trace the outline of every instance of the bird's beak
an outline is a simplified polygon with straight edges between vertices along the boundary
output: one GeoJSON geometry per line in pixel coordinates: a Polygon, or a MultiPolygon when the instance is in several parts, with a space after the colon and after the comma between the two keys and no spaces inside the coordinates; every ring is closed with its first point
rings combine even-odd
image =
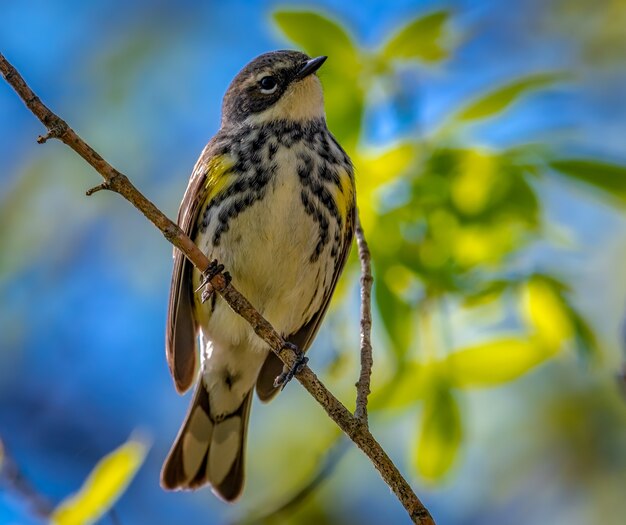
{"type": "Polygon", "coordinates": [[[314,58],[307,61],[298,72],[296,76],[296,80],[300,80],[316,72],[322,65],[326,60],[328,56],[320,56],[315,58],[314,58]]]}

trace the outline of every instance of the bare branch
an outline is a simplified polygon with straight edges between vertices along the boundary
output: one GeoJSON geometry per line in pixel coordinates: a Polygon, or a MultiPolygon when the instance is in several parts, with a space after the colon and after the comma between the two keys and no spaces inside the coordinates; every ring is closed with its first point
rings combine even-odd
{"type": "Polygon", "coordinates": [[[114,507],[113,506],[108,513],[110,520],[113,524],[114,525],[122,525],[118,514],[114,507]]]}
{"type": "Polygon", "coordinates": [[[90,196],[97,192],[109,189],[108,183],[104,182],[102,183],[97,185],[93,187],[86,191],[86,196],[90,196]]]}
{"type": "Polygon", "coordinates": [[[9,454],[1,440],[0,443],[0,480],[15,494],[21,497],[34,512],[39,517],[45,520],[49,518],[53,510],[52,504],[33,487],[22,473],[17,464],[9,454]]]}
{"type": "Polygon", "coordinates": [[[367,406],[373,362],[371,339],[371,328],[372,324],[371,313],[371,293],[373,281],[371,269],[371,254],[361,225],[359,213],[357,209],[356,220],[356,237],[361,267],[361,308],[360,313],[361,319],[360,323],[361,343],[361,367],[359,380],[356,385],[357,391],[355,417],[364,424],[368,424],[367,406]]]}
{"type": "MultiPolygon", "coordinates": [[[[59,139],[77,153],[105,179],[105,188],[116,192],[132,204],[161,231],[165,238],[174,245],[203,273],[208,269],[210,261],[183,231],[132,185],[128,178],[109,164],[92,148],[77,135],[67,124],[40,101],[14,67],[0,53],[0,72],[32,112],[48,129],[48,133],[42,137],[42,141],[52,138],[59,139]]],[[[370,459],[386,483],[393,491],[415,523],[427,525],[434,524],[431,516],[391,460],[360,419],[355,418],[342,403],[326,388],[309,367],[305,366],[295,377],[319,403],[333,420],[370,459]]],[[[264,317],[229,283],[221,272],[210,279],[212,289],[221,295],[235,312],[247,320],[258,336],[262,338],[287,366],[292,367],[296,358],[293,352],[285,347],[285,342],[264,317]]]]}

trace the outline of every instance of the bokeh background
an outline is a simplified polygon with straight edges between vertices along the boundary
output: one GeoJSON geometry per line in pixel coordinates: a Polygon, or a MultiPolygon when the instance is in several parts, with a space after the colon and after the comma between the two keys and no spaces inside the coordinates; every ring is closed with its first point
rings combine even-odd
{"type": "MultiPolygon", "coordinates": [[[[626,260],[626,2],[618,0],[490,1],[318,1],[304,5],[261,1],[35,1],[0,3],[0,50],[18,68],[41,98],[172,218],[175,214],[195,159],[218,125],[221,97],[233,75],[250,59],[266,50],[295,47],[331,57],[319,74],[326,88],[329,126],[355,159],[360,208],[373,255],[375,278],[375,367],[371,414],[373,430],[440,524],[621,524],[626,514],[626,401],[617,378],[623,364],[626,260]]],[[[0,440],[31,489],[54,505],[78,489],[98,460],[135,435],[152,445],[133,482],[101,522],[114,524],[229,523],[405,523],[405,512],[361,453],[342,442],[332,423],[296,383],[270,405],[254,406],[248,444],[248,478],[243,500],[231,508],[206,491],[164,494],[158,484],[159,469],[189,402],[176,395],[165,363],[163,341],[172,247],[133,208],[113,193],[84,197],[84,191],[99,182],[97,174],[61,143],[35,144],[42,128],[5,83],[0,81],[0,440]]],[[[358,363],[358,270],[354,256],[312,354],[312,366],[348,406],[352,406],[358,363]]],[[[0,476],[0,523],[41,523],[33,505],[6,476],[0,476]]]]}

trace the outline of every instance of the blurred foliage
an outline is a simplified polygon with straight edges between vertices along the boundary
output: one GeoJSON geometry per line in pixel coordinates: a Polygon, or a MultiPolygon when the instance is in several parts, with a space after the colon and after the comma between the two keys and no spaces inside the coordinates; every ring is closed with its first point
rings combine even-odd
{"type": "Polygon", "coordinates": [[[420,426],[419,437],[414,454],[414,462],[417,470],[426,480],[437,480],[448,471],[457,456],[462,437],[462,427],[460,410],[457,402],[451,390],[444,385],[439,385],[428,393],[430,394],[424,399],[424,404],[420,426]]]}
{"type": "Polygon", "coordinates": [[[99,461],[90,474],[79,491],[75,494],[62,501],[54,511],[50,520],[53,525],[87,525],[95,522],[109,510],[124,491],[144,461],[147,450],[146,444],[141,441],[131,439],[99,461]]]}
{"type": "Polygon", "coordinates": [[[416,18],[392,35],[388,42],[384,44],[381,53],[382,57],[392,61],[396,59],[419,60],[426,62],[436,62],[447,58],[448,54],[447,46],[443,44],[445,29],[449,16],[448,11],[438,11],[425,16],[416,18]]]}
{"type": "Polygon", "coordinates": [[[550,144],[520,146],[497,150],[474,144],[463,133],[464,128],[489,119],[497,123],[506,119],[506,111],[525,97],[562,84],[571,77],[562,71],[547,71],[525,75],[473,98],[443,119],[430,133],[374,150],[362,145],[365,102],[379,80],[393,83],[402,66],[437,67],[454,53],[453,43],[461,39],[451,29],[451,13],[444,10],[418,16],[393,33],[373,51],[362,48],[340,23],[316,12],[280,10],[273,15],[278,26],[293,43],[311,55],[329,54],[328,69],[321,73],[325,88],[329,126],[355,162],[360,215],[372,250],[375,273],[374,303],[387,337],[387,350],[395,371],[372,395],[372,410],[409,409],[419,403],[422,407],[412,454],[414,469],[431,482],[442,479],[454,464],[463,440],[463,415],[459,407],[459,390],[501,386],[517,379],[565,350],[577,349],[582,356],[595,356],[598,347],[592,330],[571,299],[569,287],[554,273],[539,273],[521,263],[525,254],[540,242],[548,242],[543,215],[543,204],[537,190],[537,182],[557,175],[574,184],[582,183],[602,190],[598,197],[623,203],[626,186],[626,168],[592,159],[565,158],[550,144]],[[432,322],[422,320],[434,315],[449,317],[442,306],[448,303],[464,309],[478,309],[494,301],[513,320],[509,331],[485,329],[491,337],[471,345],[455,348],[445,327],[434,334],[432,322]]]}
{"type": "Polygon", "coordinates": [[[578,48],[582,59],[592,67],[605,67],[624,63],[626,52],[626,3],[622,0],[554,0],[546,4],[547,10],[542,19],[540,26],[543,30],[560,33],[572,38],[578,48]]]}
{"type": "Polygon", "coordinates": [[[497,116],[513,103],[519,100],[521,96],[529,92],[546,87],[563,80],[564,75],[553,73],[546,73],[542,74],[538,74],[519,79],[509,84],[502,86],[470,103],[460,112],[454,117],[460,121],[470,121],[488,118],[497,116]]]}
{"type": "Polygon", "coordinates": [[[550,167],[571,179],[580,181],[593,186],[601,190],[605,193],[604,197],[619,199],[618,205],[623,205],[626,201],[626,167],[587,159],[555,159],[549,162],[550,167]]]}

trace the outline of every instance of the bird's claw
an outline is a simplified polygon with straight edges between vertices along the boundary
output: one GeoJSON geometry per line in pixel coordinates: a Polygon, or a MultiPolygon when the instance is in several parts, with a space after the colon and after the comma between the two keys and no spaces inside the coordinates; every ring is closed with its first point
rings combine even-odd
{"type": "Polygon", "coordinates": [[[214,292],[210,282],[214,277],[222,273],[227,285],[231,282],[232,278],[229,272],[224,272],[224,264],[219,264],[216,258],[210,262],[208,267],[202,275],[201,283],[195,291],[196,293],[204,287],[205,288],[202,293],[201,298],[202,303],[206,302],[214,292]]]}
{"type": "Polygon", "coordinates": [[[292,367],[283,371],[279,376],[277,376],[274,382],[274,387],[280,387],[282,391],[287,384],[297,374],[302,371],[308,362],[308,358],[304,354],[295,344],[286,341],[283,345],[283,348],[291,350],[295,354],[296,358],[292,367]]]}

